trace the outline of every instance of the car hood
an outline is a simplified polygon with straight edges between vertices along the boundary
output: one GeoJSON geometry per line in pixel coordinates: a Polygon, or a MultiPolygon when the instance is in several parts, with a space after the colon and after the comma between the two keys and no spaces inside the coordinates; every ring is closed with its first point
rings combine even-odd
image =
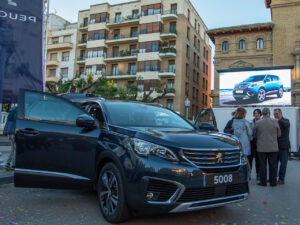
{"type": "Polygon", "coordinates": [[[138,138],[149,142],[168,147],[178,148],[200,149],[200,148],[211,149],[231,148],[235,148],[240,146],[238,141],[234,138],[222,133],[206,133],[200,132],[196,130],[191,130],[176,128],[169,128],[137,127],[113,127],[112,130],[119,133],[129,135],[127,136],[138,138]]]}

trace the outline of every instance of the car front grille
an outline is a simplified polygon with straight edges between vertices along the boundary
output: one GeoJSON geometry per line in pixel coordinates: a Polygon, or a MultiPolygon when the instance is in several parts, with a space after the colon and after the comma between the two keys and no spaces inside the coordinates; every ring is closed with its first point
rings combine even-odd
{"type": "Polygon", "coordinates": [[[202,167],[217,167],[232,166],[240,164],[240,151],[239,149],[235,149],[233,150],[183,150],[184,157],[197,166],[201,168],[202,167]]]}
{"type": "Polygon", "coordinates": [[[247,88],[249,86],[245,85],[240,85],[242,86],[237,86],[236,89],[239,90],[243,90],[247,88]]]}
{"type": "Polygon", "coordinates": [[[238,184],[233,184],[217,186],[212,187],[196,188],[187,188],[179,199],[178,202],[190,202],[207,200],[217,198],[227,197],[232,196],[248,193],[248,183],[242,183],[238,184]]]}
{"type": "Polygon", "coordinates": [[[156,200],[157,201],[161,202],[168,201],[178,189],[177,185],[173,184],[173,183],[156,179],[150,179],[149,182],[147,190],[147,192],[152,192],[157,194],[158,196],[156,200]]]}

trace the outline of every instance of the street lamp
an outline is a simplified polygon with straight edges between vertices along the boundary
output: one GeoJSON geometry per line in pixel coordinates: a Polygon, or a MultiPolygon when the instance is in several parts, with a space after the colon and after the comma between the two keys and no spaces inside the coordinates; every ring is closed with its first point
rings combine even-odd
{"type": "Polygon", "coordinates": [[[188,121],[188,109],[190,106],[190,101],[187,97],[184,103],[186,111],[186,118],[188,121]]]}

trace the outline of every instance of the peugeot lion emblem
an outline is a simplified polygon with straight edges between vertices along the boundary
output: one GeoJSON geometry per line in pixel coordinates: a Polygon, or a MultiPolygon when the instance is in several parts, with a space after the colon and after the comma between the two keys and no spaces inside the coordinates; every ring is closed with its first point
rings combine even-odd
{"type": "Polygon", "coordinates": [[[217,161],[217,163],[223,163],[223,154],[222,153],[218,153],[216,157],[217,161]]]}

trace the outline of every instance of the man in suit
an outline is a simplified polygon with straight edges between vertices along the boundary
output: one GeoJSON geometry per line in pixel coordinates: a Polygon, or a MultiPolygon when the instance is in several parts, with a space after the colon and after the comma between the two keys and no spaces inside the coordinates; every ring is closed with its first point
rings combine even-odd
{"type": "Polygon", "coordinates": [[[279,151],[277,139],[281,136],[281,131],[278,122],[271,120],[270,115],[270,109],[265,107],[262,111],[263,118],[256,122],[253,135],[257,140],[257,149],[260,166],[260,183],[257,185],[266,186],[267,184],[267,162],[269,165],[269,177],[271,186],[277,186],[277,179],[276,181],[277,173],[278,151],[279,151]]]}
{"type": "Polygon", "coordinates": [[[279,108],[274,110],[274,119],[278,121],[281,131],[281,135],[278,139],[278,145],[279,149],[278,160],[280,161],[279,176],[278,184],[284,184],[285,180],[286,169],[287,169],[288,158],[290,146],[289,134],[290,130],[290,124],[289,120],[283,117],[281,109],[280,110],[279,108]]]}

